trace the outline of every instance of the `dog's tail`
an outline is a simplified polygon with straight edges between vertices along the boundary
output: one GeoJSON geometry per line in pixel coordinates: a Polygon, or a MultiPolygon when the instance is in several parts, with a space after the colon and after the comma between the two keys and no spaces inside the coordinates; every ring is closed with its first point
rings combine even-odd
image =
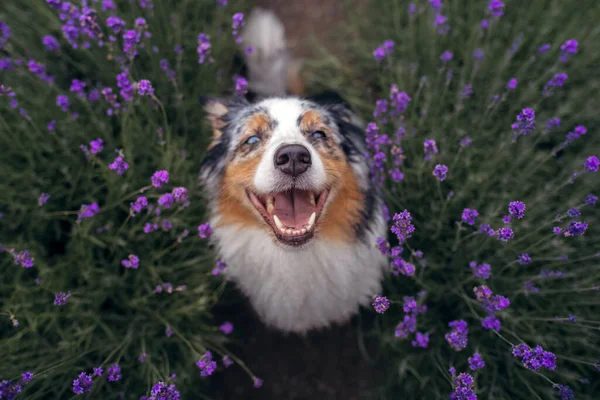
{"type": "Polygon", "coordinates": [[[289,93],[300,95],[304,95],[304,86],[300,76],[300,62],[291,58],[287,45],[284,26],[273,12],[260,8],[255,8],[249,17],[242,35],[244,50],[251,46],[252,52],[244,51],[248,72],[248,88],[260,97],[283,96],[289,93]]]}

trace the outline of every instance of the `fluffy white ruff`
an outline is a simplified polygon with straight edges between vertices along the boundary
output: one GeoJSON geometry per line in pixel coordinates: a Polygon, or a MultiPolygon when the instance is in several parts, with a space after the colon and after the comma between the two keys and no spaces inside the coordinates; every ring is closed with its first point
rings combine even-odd
{"type": "MultiPolygon", "coordinates": [[[[375,246],[377,234],[369,233],[367,244],[329,241],[316,237],[304,248],[286,248],[276,243],[264,229],[235,226],[218,227],[218,215],[211,222],[221,258],[228,266],[225,272],[227,278],[234,281],[248,297],[255,310],[266,324],[284,331],[303,333],[309,330],[345,322],[357,312],[360,305],[367,305],[380,289],[385,259],[375,246]]],[[[384,220],[370,222],[377,226],[376,232],[383,236],[385,228],[384,220]]]]}

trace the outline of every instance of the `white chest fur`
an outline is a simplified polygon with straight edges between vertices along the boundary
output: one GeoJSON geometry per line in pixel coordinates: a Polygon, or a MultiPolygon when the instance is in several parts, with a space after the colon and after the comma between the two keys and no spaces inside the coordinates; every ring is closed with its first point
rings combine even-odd
{"type": "MultiPolygon", "coordinates": [[[[263,230],[255,228],[242,228],[235,226],[214,228],[214,233],[221,259],[228,265],[225,274],[229,280],[233,280],[248,297],[251,303],[265,323],[282,330],[302,333],[308,330],[346,321],[358,311],[359,305],[367,305],[380,288],[385,262],[384,258],[375,246],[376,234],[370,234],[367,243],[349,243],[326,241],[317,237],[306,247],[295,249],[284,248],[273,242],[272,238],[263,230]]],[[[216,217],[210,225],[218,226],[216,217]]]]}

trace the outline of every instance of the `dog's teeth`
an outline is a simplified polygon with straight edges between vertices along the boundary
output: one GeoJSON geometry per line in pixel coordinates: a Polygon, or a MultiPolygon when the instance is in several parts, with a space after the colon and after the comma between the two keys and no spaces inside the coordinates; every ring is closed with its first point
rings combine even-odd
{"type": "Polygon", "coordinates": [[[306,228],[302,228],[304,229],[301,229],[300,233],[303,234],[303,235],[307,233],[307,229],[306,228]]]}
{"type": "Polygon", "coordinates": [[[279,229],[283,232],[285,230],[282,223],[279,218],[275,215],[273,215],[273,218],[276,225],[278,229],[279,229]]]}
{"type": "Polygon", "coordinates": [[[292,229],[287,229],[286,232],[287,235],[292,235],[292,231],[293,233],[292,229]]]}
{"type": "Polygon", "coordinates": [[[269,214],[273,214],[274,208],[274,197],[270,196],[268,196],[267,199],[267,210],[269,214]]]}
{"type": "Polygon", "coordinates": [[[314,224],[316,217],[316,212],[313,212],[309,219],[307,228],[307,231],[310,231],[312,228],[314,224]]]}
{"type": "Polygon", "coordinates": [[[312,206],[316,206],[315,196],[314,192],[310,192],[309,195],[309,200],[312,206]]]}
{"type": "Polygon", "coordinates": [[[284,228],[280,228],[280,232],[283,234],[286,234],[286,229],[284,228]]]}
{"type": "Polygon", "coordinates": [[[295,236],[297,236],[301,233],[297,230],[293,230],[292,234],[295,236]]]}

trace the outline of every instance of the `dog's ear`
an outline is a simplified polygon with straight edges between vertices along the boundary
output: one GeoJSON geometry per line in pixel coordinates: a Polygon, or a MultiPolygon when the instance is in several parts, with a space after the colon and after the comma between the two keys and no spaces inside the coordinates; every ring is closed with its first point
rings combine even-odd
{"type": "Polygon", "coordinates": [[[247,99],[237,97],[230,99],[225,99],[210,97],[200,97],[200,103],[207,114],[207,118],[211,125],[213,135],[211,144],[209,148],[214,146],[218,142],[220,141],[223,134],[223,130],[229,124],[228,115],[235,109],[248,105],[247,99]]]}

